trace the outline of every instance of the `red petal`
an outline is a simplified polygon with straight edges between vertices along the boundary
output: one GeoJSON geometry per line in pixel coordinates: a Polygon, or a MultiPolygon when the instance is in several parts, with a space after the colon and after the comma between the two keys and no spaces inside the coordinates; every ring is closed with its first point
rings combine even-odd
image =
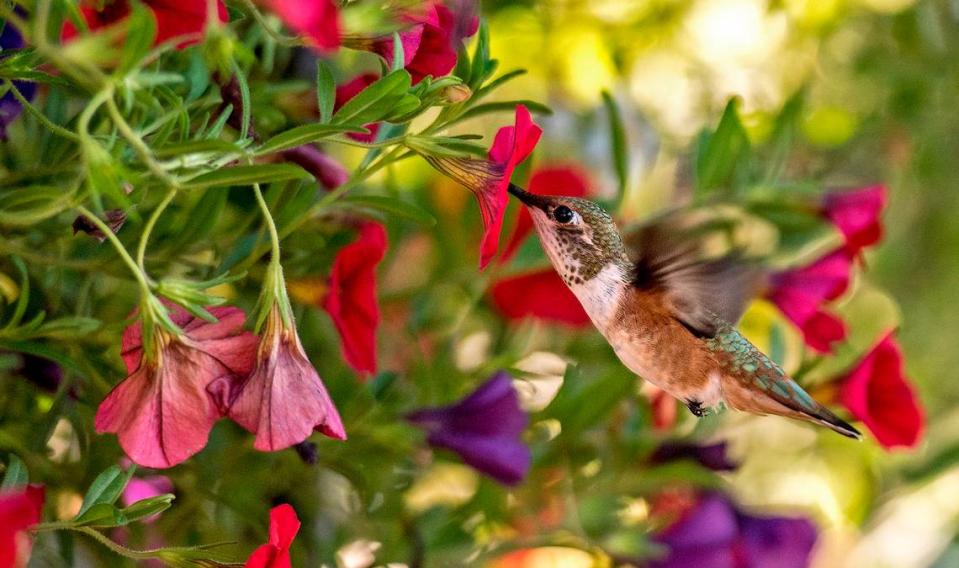
{"type": "MultiPolygon", "coordinates": [[[[203,34],[207,21],[207,3],[194,0],[147,0],[147,4],[153,12],[157,21],[157,36],[154,43],[158,44],[177,36],[192,34],[203,34]]],[[[217,18],[222,22],[228,22],[228,14],[224,4],[221,0],[217,0],[217,18]]],[[[178,43],[176,48],[180,49],[198,43],[198,39],[178,43]]]]}
{"type": "Polygon", "coordinates": [[[286,556],[286,565],[281,563],[283,559],[279,558],[279,552],[276,547],[270,544],[264,544],[259,547],[253,552],[244,565],[244,568],[289,568],[290,566],[288,553],[286,556]]]}
{"type": "Polygon", "coordinates": [[[387,237],[384,227],[377,223],[364,223],[360,228],[358,240],[340,250],[334,261],[330,278],[330,288],[323,305],[331,317],[339,333],[345,361],[358,373],[376,373],[376,333],[380,320],[380,315],[376,291],[376,268],[383,258],[387,247],[387,237]]]}
{"type": "Polygon", "coordinates": [[[924,411],[912,385],[904,374],[902,352],[890,332],[882,338],[876,345],[840,382],[840,401],[871,430],[883,447],[915,447],[921,438],[924,427],[924,411]]]}
{"type": "Polygon", "coordinates": [[[340,44],[340,21],[336,4],[331,0],[313,0],[305,2],[298,0],[271,0],[272,8],[280,18],[292,29],[301,34],[305,35],[310,43],[318,49],[328,51],[337,49],[340,44]]]}
{"type": "Polygon", "coordinates": [[[846,239],[846,247],[852,256],[857,255],[862,248],[875,244],[880,240],[882,235],[881,214],[888,201],[888,189],[882,185],[874,185],[850,191],[833,192],[826,195],[823,201],[823,213],[840,231],[846,239]]]}
{"type": "Polygon", "coordinates": [[[820,353],[832,353],[832,343],[844,340],[846,336],[846,326],[840,318],[823,311],[818,311],[804,322],[801,328],[806,344],[820,353]]]}
{"type": "Polygon", "coordinates": [[[0,493],[0,567],[4,568],[18,566],[17,562],[28,556],[29,552],[18,551],[18,533],[40,522],[44,495],[44,488],[37,486],[29,486],[0,493]]]}
{"type": "Polygon", "coordinates": [[[427,8],[426,22],[423,26],[422,36],[413,58],[405,67],[410,72],[414,85],[428,75],[437,78],[447,75],[456,65],[457,57],[456,47],[453,43],[452,33],[455,26],[452,13],[442,4],[435,3],[427,8]]]}
{"type": "Polygon", "coordinates": [[[586,326],[591,322],[578,300],[552,268],[522,275],[501,279],[491,286],[491,295],[494,306],[507,319],[516,320],[530,317],[577,326],[586,326]]]}
{"type": "Polygon", "coordinates": [[[270,533],[269,542],[281,550],[288,550],[300,528],[301,524],[293,507],[288,504],[282,504],[273,508],[270,513],[270,533]]]}

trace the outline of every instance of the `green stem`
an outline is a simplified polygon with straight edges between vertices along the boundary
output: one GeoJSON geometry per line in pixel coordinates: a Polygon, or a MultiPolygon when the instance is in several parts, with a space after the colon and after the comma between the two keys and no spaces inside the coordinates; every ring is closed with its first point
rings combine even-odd
{"type": "Polygon", "coordinates": [[[68,529],[70,530],[84,534],[92,538],[108,548],[112,551],[124,557],[135,559],[149,559],[158,557],[155,551],[141,551],[128,548],[113,541],[97,531],[89,527],[76,527],[68,529]]]}
{"type": "Polygon", "coordinates": [[[130,255],[114,233],[99,217],[85,207],[81,205],[76,207],[77,211],[100,229],[115,248],[118,254],[130,269],[139,284],[144,295],[151,295],[150,288],[150,284],[146,275],[130,255]]]}
{"type": "Polygon", "coordinates": [[[141,235],[137,250],[137,256],[136,258],[137,264],[142,272],[146,273],[144,261],[148,240],[160,216],[165,209],[172,201],[178,191],[176,187],[171,187],[168,192],[154,210],[148,220],[141,235]]]}
{"type": "Polygon", "coordinates": [[[123,137],[130,143],[141,160],[155,176],[161,180],[167,187],[174,188],[178,188],[179,184],[157,163],[153,157],[152,152],[139,135],[136,134],[120,112],[111,94],[106,103],[111,119],[117,127],[123,137]]]}
{"type": "Polygon", "coordinates": [[[25,98],[12,81],[4,81],[9,85],[10,91],[20,104],[45,127],[53,133],[66,138],[75,142],[79,142],[80,138],[77,134],[60,126],[55,124],[51,121],[42,113],[38,110],[25,98]]]}

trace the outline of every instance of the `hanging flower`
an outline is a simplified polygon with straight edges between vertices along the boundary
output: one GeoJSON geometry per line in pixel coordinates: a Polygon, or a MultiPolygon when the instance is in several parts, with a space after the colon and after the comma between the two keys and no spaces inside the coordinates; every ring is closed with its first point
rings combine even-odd
{"type": "MultiPolygon", "coordinates": [[[[7,141],[6,127],[18,117],[23,110],[22,105],[12,92],[5,92],[0,99],[0,141],[7,141]]],[[[8,50],[20,49],[24,47],[23,39],[14,25],[6,24],[0,34],[0,58],[6,57],[8,50]]],[[[36,92],[36,84],[32,82],[13,81],[13,85],[26,100],[32,100],[36,92]]]]}
{"type": "Polygon", "coordinates": [[[210,308],[209,312],[219,320],[214,324],[194,317],[180,307],[173,307],[169,317],[183,332],[178,336],[158,326],[153,330],[155,351],[145,358],[142,342],[142,325],[138,322],[125,329],[121,353],[129,375],[111,391],[100,405],[94,419],[97,433],[116,433],[125,452],[136,464],[156,468],[167,468],[182,462],[204,447],[211,429],[221,413],[215,401],[207,393],[207,386],[220,377],[245,377],[252,367],[256,336],[242,330],[245,319],[245,312],[233,307],[210,308]]]}
{"type": "Polygon", "coordinates": [[[307,358],[295,328],[284,323],[279,308],[275,303],[265,321],[265,327],[258,344],[254,369],[245,379],[236,377],[215,382],[210,388],[230,418],[255,435],[254,448],[263,451],[277,451],[305,441],[315,429],[334,439],[345,440],[346,436],[340,417],[318,374],[307,358]]]}
{"type": "Polygon", "coordinates": [[[0,492],[0,568],[26,567],[30,554],[30,541],[26,530],[40,522],[44,500],[44,488],[36,485],[29,485],[23,487],[0,492]]]}
{"type": "Polygon", "coordinates": [[[660,464],[682,459],[695,461],[704,467],[716,471],[733,471],[738,468],[738,464],[730,460],[727,455],[727,442],[719,442],[714,444],[704,445],[682,442],[670,441],[662,444],[654,451],[650,458],[650,462],[654,464],[660,464]]]}
{"type": "Polygon", "coordinates": [[[333,0],[312,0],[308,1],[292,0],[270,0],[270,4],[273,10],[289,28],[306,37],[311,46],[321,51],[334,51],[340,46],[341,38],[341,27],[340,18],[336,4],[333,0]]]}
{"type": "Polygon", "coordinates": [[[360,226],[358,239],[338,252],[334,261],[329,280],[329,288],[322,305],[329,314],[340,335],[342,350],[346,361],[356,372],[372,374],[376,373],[376,332],[380,322],[380,315],[376,292],[376,268],[384,257],[387,246],[387,236],[384,227],[379,223],[366,222],[360,226]]]}
{"type": "MultiPolygon", "coordinates": [[[[409,26],[399,32],[404,51],[404,67],[410,74],[414,85],[427,76],[437,78],[447,75],[456,65],[458,48],[462,40],[475,34],[478,28],[478,18],[472,13],[456,14],[445,5],[439,2],[428,2],[423,13],[407,13],[400,18],[409,26]]],[[[372,50],[383,57],[390,67],[393,63],[393,36],[377,37],[372,43],[372,50]]]]}
{"type": "MultiPolygon", "coordinates": [[[[364,73],[341,85],[337,86],[335,93],[334,111],[338,110],[348,101],[357,95],[370,85],[380,78],[378,75],[373,73],[364,73]]],[[[366,143],[370,143],[374,141],[379,131],[380,123],[371,123],[364,126],[369,132],[368,134],[349,133],[348,136],[355,140],[366,143]]]]}
{"type": "Polygon", "coordinates": [[[300,528],[301,524],[294,509],[289,504],[283,504],[273,508],[270,512],[269,541],[255,550],[245,563],[244,568],[291,568],[291,563],[289,550],[300,528]]]}
{"type": "Polygon", "coordinates": [[[710,493],[703,496],[695,506],[683,514],[680,519],[655,537],[657,542],[668,547],[669,551],[663,558],[650,562],[650,568],[676,568],[694,566],[701,568],[750,568],[755,567],[808,568],[812,549],[817,539],[815,526],[808,520],[803,518],[753,516],[737,509],[728,498],[718,493],[710,493]]]}
{"type": "Polygon", "coordinates": [[[852,257],[857,256],[863,248],[877,243],[882,236],[881,214],[888,201],[888,189],[882,185],[875,185],[853,190],[829,192],[825,195],[822,202],[822,214],[833,223],[844,236],[846,243],[846,249],[852,257]]]}
{"type": "Polygon", "coordinates": [[[839,380],[839,400],[853,415],[867,426],[884,448],[902,447],[913,448],[921,441],[925,421],[923,408],[911,383],[904,373],[902,352],[893,334],[889,331],[854,368],[839,380]]]}
{"type": "Polygon", "coordinates": [[[509,320],[520,320],[530,317],[546,321],[566,324],[577,327],[589,326],[590,320],[578,299],[552,267],[531,272],[499,279],[493,283],[490,289],[490,296],[494,307],[501,315],[509,320]]]}
{"type": "Polygon", "coordinates": [[[522,105],[517,105],[514,126],[500,128],[489,151],[489,160],[427,156],[427,160],[437,169],[470,189],[476,196],[479,203],[484,225],[484,234],[481,247],[480,267],[485,268],[498,249],[501,229],[508,198],[507,189],[513,172],[518,164],[525,160],[534,149],[542,132],[541,128],[533,122],[528,109],[522,105]]]}
{"type": "Polygon", "coordinates": [[[454,404],[443,407],[421,409],[408,415],[406,419],[427,431],[427,441],[432,446],[451,450],[460,456],[468,465],[506,485],[516,485],[524,479],[530,466],[531,456],[530,450],[522,441],[521,436],[529,420],[519,405],[518,397],[508,374],[502,371],[497,373],[466,398],[454,404]]]}
{"type": "MultiPolygon", "coordinates": [[[[160,44],[170,39],[182,36],[202,34],[207,24],[207,2],[192,0],[143,0],[144,4],[150,9],[156,20],[156,37],[153,45],[160,44]]],[[[131,9],[128,0],[109,0],[102,2],[83,0],[79,7],[81,15],[92,32],[118,23],[129,15],[131,9]]],[[[68,18],[64,23],[61,33],[61,40],[66,41],[78,36],[78,30],[68,18]]],[[[222,22],[228,22],[228,13],[222,0],[216,0],[217,18],[222,22]]],[[[192,38],[177,43],[176,48],[181,49],[197,43],[200,39],[192,38]]]]}
{"type": "Polygon", "coordinates": [[[806,266],[773,274],[766,295],[782,312],[791,321],[802,331],[806,344],[818,352],[830,353],[832,343],[845,339],[846,329],[841,319],[823,310],[822,305],[841,296],[848,288],[853,259],[845,249],[839,249],[806,266]]]}

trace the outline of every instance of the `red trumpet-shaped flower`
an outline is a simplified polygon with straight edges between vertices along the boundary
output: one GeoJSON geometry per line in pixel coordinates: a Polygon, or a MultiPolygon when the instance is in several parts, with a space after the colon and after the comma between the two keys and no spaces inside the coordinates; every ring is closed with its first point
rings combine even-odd
{"type": "Polygon", "coordinates": [[[295,329],[285,324],[278,305],[274,305],[267,317],[257,350],[255,365],[248,377],[239,380],[235,377],[216,382],[210,387],[230,418],[255,435],[254,448],[263,451],[277,451],[304,441],[315,429],[334,439],[345,440],[346,436],[340,417],[318,374],[307,358],[295,329]]]}
{"type": "Polygon", "coordinates": [[[0,492],[0,568],[26,567],[30,554],[30,543],[25,531],[40,522],[44,498],[44,487],[32,485],[0,492]]]}
{"type": "MultiPolygon", "coordinates": [[[[474,35],[478,28],[478,18],[467,10],[462,14],[456,14],[445,5],[438,2],[430,2],[423,13],[408,13],[401,18],[410,26],[399,33],[404,52],[404,66],[411,76],[414,85],[427,76],[438,77],[445,76],[455,67],[457,60],[457,49],[461,39],[474,35]]],[[[393,36],[384,36],[373,41],[372,50],[385,58],[389,66],[393,64],[393,36]]]]}
{"type": "Polygon", "coordinates": [[[269,541],[255,550],[245,563],[244,568],[291,568],[291,563],[289,550],[295,537],[299,530],[301,525],[294,509],[289,504],[283,504],[273,508],[270,512],[269,541]]]}
{"type": "Polygon", "coordinates": [[[341,28],[340,19],[337,7],[333,0],[271,0],[270,4],[273,10],[287,26],[298,33],[304,35],[309,43],[315,48],[322,51],[331,51],[337,49],[341,42],[341,28]]]}
{"type": "Polygon", "coordinates": [[[372,374],[376,372],[376,332],[380,322],[380,315],[376,291],[376,267],[384,258],[387,245],[387,237],[384,227],[377,223],[367,222],[360,226],[358,239],[339,251],[335,258],[329,280],[329,288],[322,304],[332,319],[340,335],[342,350],[346,361],[356,372],[372,374]]]}
{"type": "MultiPolygon", "coordinates": [[[[156,20],[156,33],[155,44],[159,44],[176,37],[202,33],[207,24],[207,2],[194,0],[143,0],[144,4],[150,9],[156,20]]],[[[96,30],[113,25],[130,15],[130,6],[128,0],[110,0],[99,2],[85,0],[79,5],[80,12],[90,30],[96,30]]],[[[77,35],[77,30],[71,21],[67,19],[60,34],[63,40],[69,40],[77,35]]],[[[217,18],[222,22],[228,21],[228,14],[222,0],[216,0],[217,18]]],[[[197,43],[199,39],[188,39],[177,44],[177,48],[181,49],[197,43]]]]}
{"type": "Polygon", "coordinates": [[[242,330],[246,314],[234,307],[211,308],[209,312],[219,320],[214,324],[194,317],[180,307],[173,307],[169,317],[183,332],[177,336],[157,326],[153,331],[153,352],[144,355],[141,324],[137,323],[127,328],[123,336],[122,353],[129,375],[113,389],[99,406],[95,419],[97,433],[116,433],[125,452],[137,464],[148,467],[165,468],[181,463],[204,447],[211,429],[221,414],[217,404],[207,391],[207,387],[217,379],[245,377],[252,367],[256,336],[242,330]]]}
{"type": "Polygon", "coordinates": [[[512,175],[517,165],[526,159],[536,146],[542,132],[541,128],[533,122],[528,109],[522,105],[517,105],[514,125],[500,128],[488,153],[488,160],[426,156],[427,160],[437,169],[469,188],[476,196],[479,203],[484,225],[484,234],[481,247],[480,267],[485,268],[498,249],[499,239],[508,198],[507,189],[512,175]]]}
{"type": "Polygon", "coordinates": [[[846,329],[841,319],[823,310],[822,305],[841,296],[848,287],[852,265],[852,258],[844,248],[828,254],[807,266],[776,273],[770,278],[770,288],[765,295],[802,331],[806,343],[814,350],[825,353],[831,352],[832,343],[845,339],[846,329]]]}
{"type": "Polygon", "coordinates": [[[864,248],[878,242],[882,236],[881,214],[888,200],[888,189],[882,185],[875,185],[853,190],[830,192],[825,195],[822,202],[822,214],[835,225],[845,238],[846,249],[853,258],[864,248]]]}
{"type": "Polygon", "coordinates": [[[884,336],[860,362],[839,381],[840,388],[839,401],[870,429],[884,448],[913,447],[920,441],[924,427],[924,411],[912,385],[904,373],[903,359],[900,347],[891,332],[884,336]]]}

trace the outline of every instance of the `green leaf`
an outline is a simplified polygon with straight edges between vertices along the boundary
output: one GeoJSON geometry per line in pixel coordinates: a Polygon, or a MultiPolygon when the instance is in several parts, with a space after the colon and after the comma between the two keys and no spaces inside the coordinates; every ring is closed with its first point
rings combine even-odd
{"type": "Polygon", "coordinates": [[[65,317],[46,322],[30,335],[34,337],[43,337],[62,340],[86,336],[100,328],[101,324],[99,320],[87,317],[74,316],[72,317],[65,317]]]}
{"type": "Polygon", "coordinates": [[[27,469],[22,460],[16,455],[11,453],[8,462],[3,480],[0,484],[0,491],[8,490],[26,485],[29,481],[29,477],[27,469]]]}
{"type": "Polygon", "coordinates": [[[311,175],[300,167],[289,164],[258,164],[256,165],[243,165],[224,168],[201,175],[184,184],[185,189],[194,189],[250,185],[257,183],[263,184],[282,181],[311,179],[311,175]]]}
{"type": "Polygon", "coordinates": [[[11,330],[17,327],[22,319],[28,305],[30,294],[30,284],[29,277],[26,266],[22,260],[16,256],[10,256],[11,260],[17,269],[21,276],[20,291],[13,313],[3,330],[11,330]]]}
{"type": "Polygon", "coordinates": [[[602,94],[603,102],[606,109],[609,125],[612,153],[613,166],[617,176],[619,196],[623,196],[627,187],[628,179],[628,143],[619,108],[609,92],[604,90],[602,94]]]}
{"type": "Polygon", "coordinates": [[[117,466],[112,466],[98,475],[88,490],[85,496],[77,517],[78,519],[96,505],[105,504],[112,505],[121,494],[135,471],[135,466],[131,466],[126,472],[117,466]]]}
{"type": "Polygon", "coordinates": [[[311,124],[295,127],[274,136],[269,139],[255,151],[256,157],[296,147],[321,140],[334,135],[346,133],[370,133],[367,129],[354,123],[333,125],[329,124],[311,124]]]}
{"type": "Polygon", "coordinates": [[[696,182],[697,192],[701,195],[712,189],[724,186],[728,189],[733,174],[740,165],[741,161],[748,157],[750,146],[748,136],[738,117],[739,98],[733,98],[728,102],[714,134],[704,133],[701,137],[696,166],[697,177],[696,182]]]}
{"type": "Polygon", "coordinates": [[[122,510],[122,512],[128,522],[132,522],[155,515],[169,509],[176,496],[172,494],[162,494],[135,502],[128,507],[122,510]]]}
{"type": "Polygon", "coordinates": [[[317,74],[316,85],[317,101],[321,123],[325,124],[329,123],[332,117],[335,100],[336,85],[331,71],[328,65],[321,59],[317,59],[317,74]]]}
{"type": "Polygon", "coordinates": [[[154,152],[157,157],[163,159],[192,154],[205,153],[214,153],[221,154],[242,153],[243,149],[239,147],[236,143],[217,139],[196,139],[182,142],[178,142],[159,147],[154,152]]]}
{"type": "Polygon", "coordinates": [[[343,105],[333,118],[333,124],[365,124],[378,121],[391,112],[394,104],[405,96],[411,87],[411,79],[409,73],[404,70],[394,71],[374,82],[343,105]]]}
{"type": "Polygon", "coordinates": [[[545,412],[547,416],[558,419],[563,425],[562,436],[574,436],[601,421],[616,405],[629,396],[629,392],[635,388],[635,378],[628,373],[616,370],[590,381],[584,381],[576,367],[569,365],[563,384],[557,396],[545,412]]]}
{"type": "Polygon", "coordinates": [[[62,187],[46,186],[29,186],[25,187],[7,190],[0,194],[0,224],[11,226],[30,226],[60,213],[71,207],[73,192],[65,191],[62,187]]]}
{"type": "Polygon", "coordinates": [[[118,74],[125,75],[135,68],[146,55],[152,46],[157,33],[157,24],[153,12],[142,3],[134,2],[132,6],[132,10],[128,20],[127,30],[118,68],[118,74]]]}
{"type": "Polygon", "coordinates": [[[490,60],[489,55],[489,28],[487,22],[482,21],[479,30],[477,43],[471,61],[470,75],[467,84],[474,91],[478,90],[482,83],[488,76],[487,72],[489,67],[490,60]]]}
{"type": "Polygon", "coordinates": [[[235,61],[233,70],[237,80],[241,97],[241,106],[242,118],[240,136],[241,139],[245,139],[248,137],[251,125],[251,101],[249,85],[245,76],[235,61]]]}
{"type": "Polygon", "coordinates": [[[431,226],[436,224],[436,219],[427,211],[412,203],[391,197],[375,195],[350,195],[339,200],[338,205],[351,206],[379,211],[394,216],[407,219],[422,225],[431,226]]]}
{"type": "Polygon", "coordinates": [[[392,55],[393,59],[391,71],[397,71],[403,69],[405,66],[405,52],[404,47],[398,32],[393,32],[393,48],[392,55]]]}
{"type": "Polygon", "coordinates": [[[110,503],[100,502],[84,510],[71,521],[74,526],[87,526],[110,527],[121,526],[127,524],[127,520],[122,511],[110,503]]]}

